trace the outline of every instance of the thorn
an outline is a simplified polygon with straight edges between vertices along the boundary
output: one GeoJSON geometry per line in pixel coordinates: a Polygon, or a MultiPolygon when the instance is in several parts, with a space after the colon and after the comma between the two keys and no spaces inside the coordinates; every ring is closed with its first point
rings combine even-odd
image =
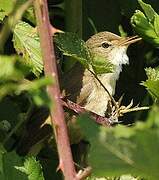
{"type": "Polygon", "coordinates": [[[63,164],[61,160],[60,160],[59,164],[56,169],[56,171],[57,173],[60,169],[63,173],[63,164]]]}
{"type": "Polygon", "coordinates": [[[51,25],[50,26],[50,30],[53,37],[55,33],[63,33],[65,32],[61,30],[56,28],[51,25]]]}
{"type": "Polygon", "coordinates": [[[61,171],[60,165],[58,165],[56,169],[56,171],[57,173],[60,169],[61,171]]]}

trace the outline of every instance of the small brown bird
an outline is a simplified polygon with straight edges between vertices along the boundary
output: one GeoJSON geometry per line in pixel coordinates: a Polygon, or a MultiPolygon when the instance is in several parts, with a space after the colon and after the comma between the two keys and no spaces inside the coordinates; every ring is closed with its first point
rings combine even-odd
{"type": "MultiPolygon", "coordinates": [[[[69,99],[84,107],[88,110],[94,112],[99,115],[104,116],[107,109],[108,102],[110,99],[109,95],[99,83],[95,77],[91,73],[91,72],[84,68],[81,64],[77,63],[72,69],[72,70],[65,75],[63,81],[63,87],[65,90],[65,94],[69,95],[69,99]]],[[[98,55],[103,57],[110,62],[115,65],[114,73],[107,73],[99,75],[98,76],[99,79],[107,89],[112,96],[115,92],[116,81],[118,80],[120,72],[122,71],[122,64],[129,64],[129,59],[126,53],[127,49],[129,45],[138,41],[142,39],[136,36],[130,37],[121,37],[117,35],[110,32],[101,32],[94,35],[87,40],[86,44],[91,52],[92,56],[98,55]]]]}

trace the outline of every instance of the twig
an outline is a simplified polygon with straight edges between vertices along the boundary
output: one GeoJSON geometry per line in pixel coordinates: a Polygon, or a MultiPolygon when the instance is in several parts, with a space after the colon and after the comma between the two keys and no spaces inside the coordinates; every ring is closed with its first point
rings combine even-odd
{"type": "Polygon", "coordinates": [[[51,35],[50,23],[49,20],[47,2],[46,0],[35,0],[34,3],[35,13],[36,15],[39,34],[42,53],[44,64],[44,71],[46,76],[52,76],[52,77],[55,81],[56,82],[52,85],[48,86],[48,93],[53,101],[54,102],[54,106],[51,110],[51,119],[54,129],[55,136],[57,144],[57,147],[59,155],[59,167],[62,171],[66,180],[75,180],[79,179],[77,178],[75,169],[72,156],[69,139],[66,124],[64,118],[64,114],[63,109],[61,105],[60,94],[57,71],[55,53],[54,54],[53,41],[51,35]]]}
{"type": "Polygon", "coordinates": [[[102,86],[109,96],[114,106],[117,108],[117,106],[116,102],[107,89],[100,80],[94,72],[89,69],[88,69],[90,72],[100,84],[102,86]]]}
{"type": "Polygon", "coordinates": [[[71,110],[72,110],[76,113],[79,114],[83,113],[87,113],[91,115],[91,116],[95,121],[97,123],[101,125],[103,125],[107,127],[110,127],[113,123],[115,121],[111,120],[111,117],[109,118],[101,116],[93,112],[87,110],[83,107],[82,107],[79,105],[67,99],[65,100],[61,100],[62,105],[66,107],[71,110]]]}

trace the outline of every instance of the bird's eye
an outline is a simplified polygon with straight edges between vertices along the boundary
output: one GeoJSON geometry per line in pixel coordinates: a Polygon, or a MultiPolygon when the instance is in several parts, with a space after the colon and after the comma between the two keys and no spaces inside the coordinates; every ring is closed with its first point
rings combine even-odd
{"type": "Polygon", "coordinates": [[[111,45],[105,42],[103,43],[102,44],[102,45],[103,48],[107,48],[111,45]]]}

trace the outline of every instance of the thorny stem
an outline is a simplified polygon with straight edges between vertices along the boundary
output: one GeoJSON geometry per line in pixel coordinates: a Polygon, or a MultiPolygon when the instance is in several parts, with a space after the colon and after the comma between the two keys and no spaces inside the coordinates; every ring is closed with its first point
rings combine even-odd
{"type": "Polygon", "coordinates": [[[60,93],[58,79],[56,63],[56,60],[53,46],[53,42],[51,34],[50,23],[48,13],[47,0],[35,0],[34,3],[35,12],[37,20],[38,29],[40,38],[41,49],[43,58],[44,66],[44,71],[46,76],[51,76],[55,81],[56,82],[52,85],[48,86],[48,93],[54,102],[54,108],[51,109],[51,119],[54,129],[55,136],[57,144],[57,147],[59,155],[59,167],[62,171],[66,180],[75,180],[79,179],[76,175],[76,173],[73,161],[70,145],[67,129],[66,124],[64,118],[64,114],[60,99],[60,93]]]}

